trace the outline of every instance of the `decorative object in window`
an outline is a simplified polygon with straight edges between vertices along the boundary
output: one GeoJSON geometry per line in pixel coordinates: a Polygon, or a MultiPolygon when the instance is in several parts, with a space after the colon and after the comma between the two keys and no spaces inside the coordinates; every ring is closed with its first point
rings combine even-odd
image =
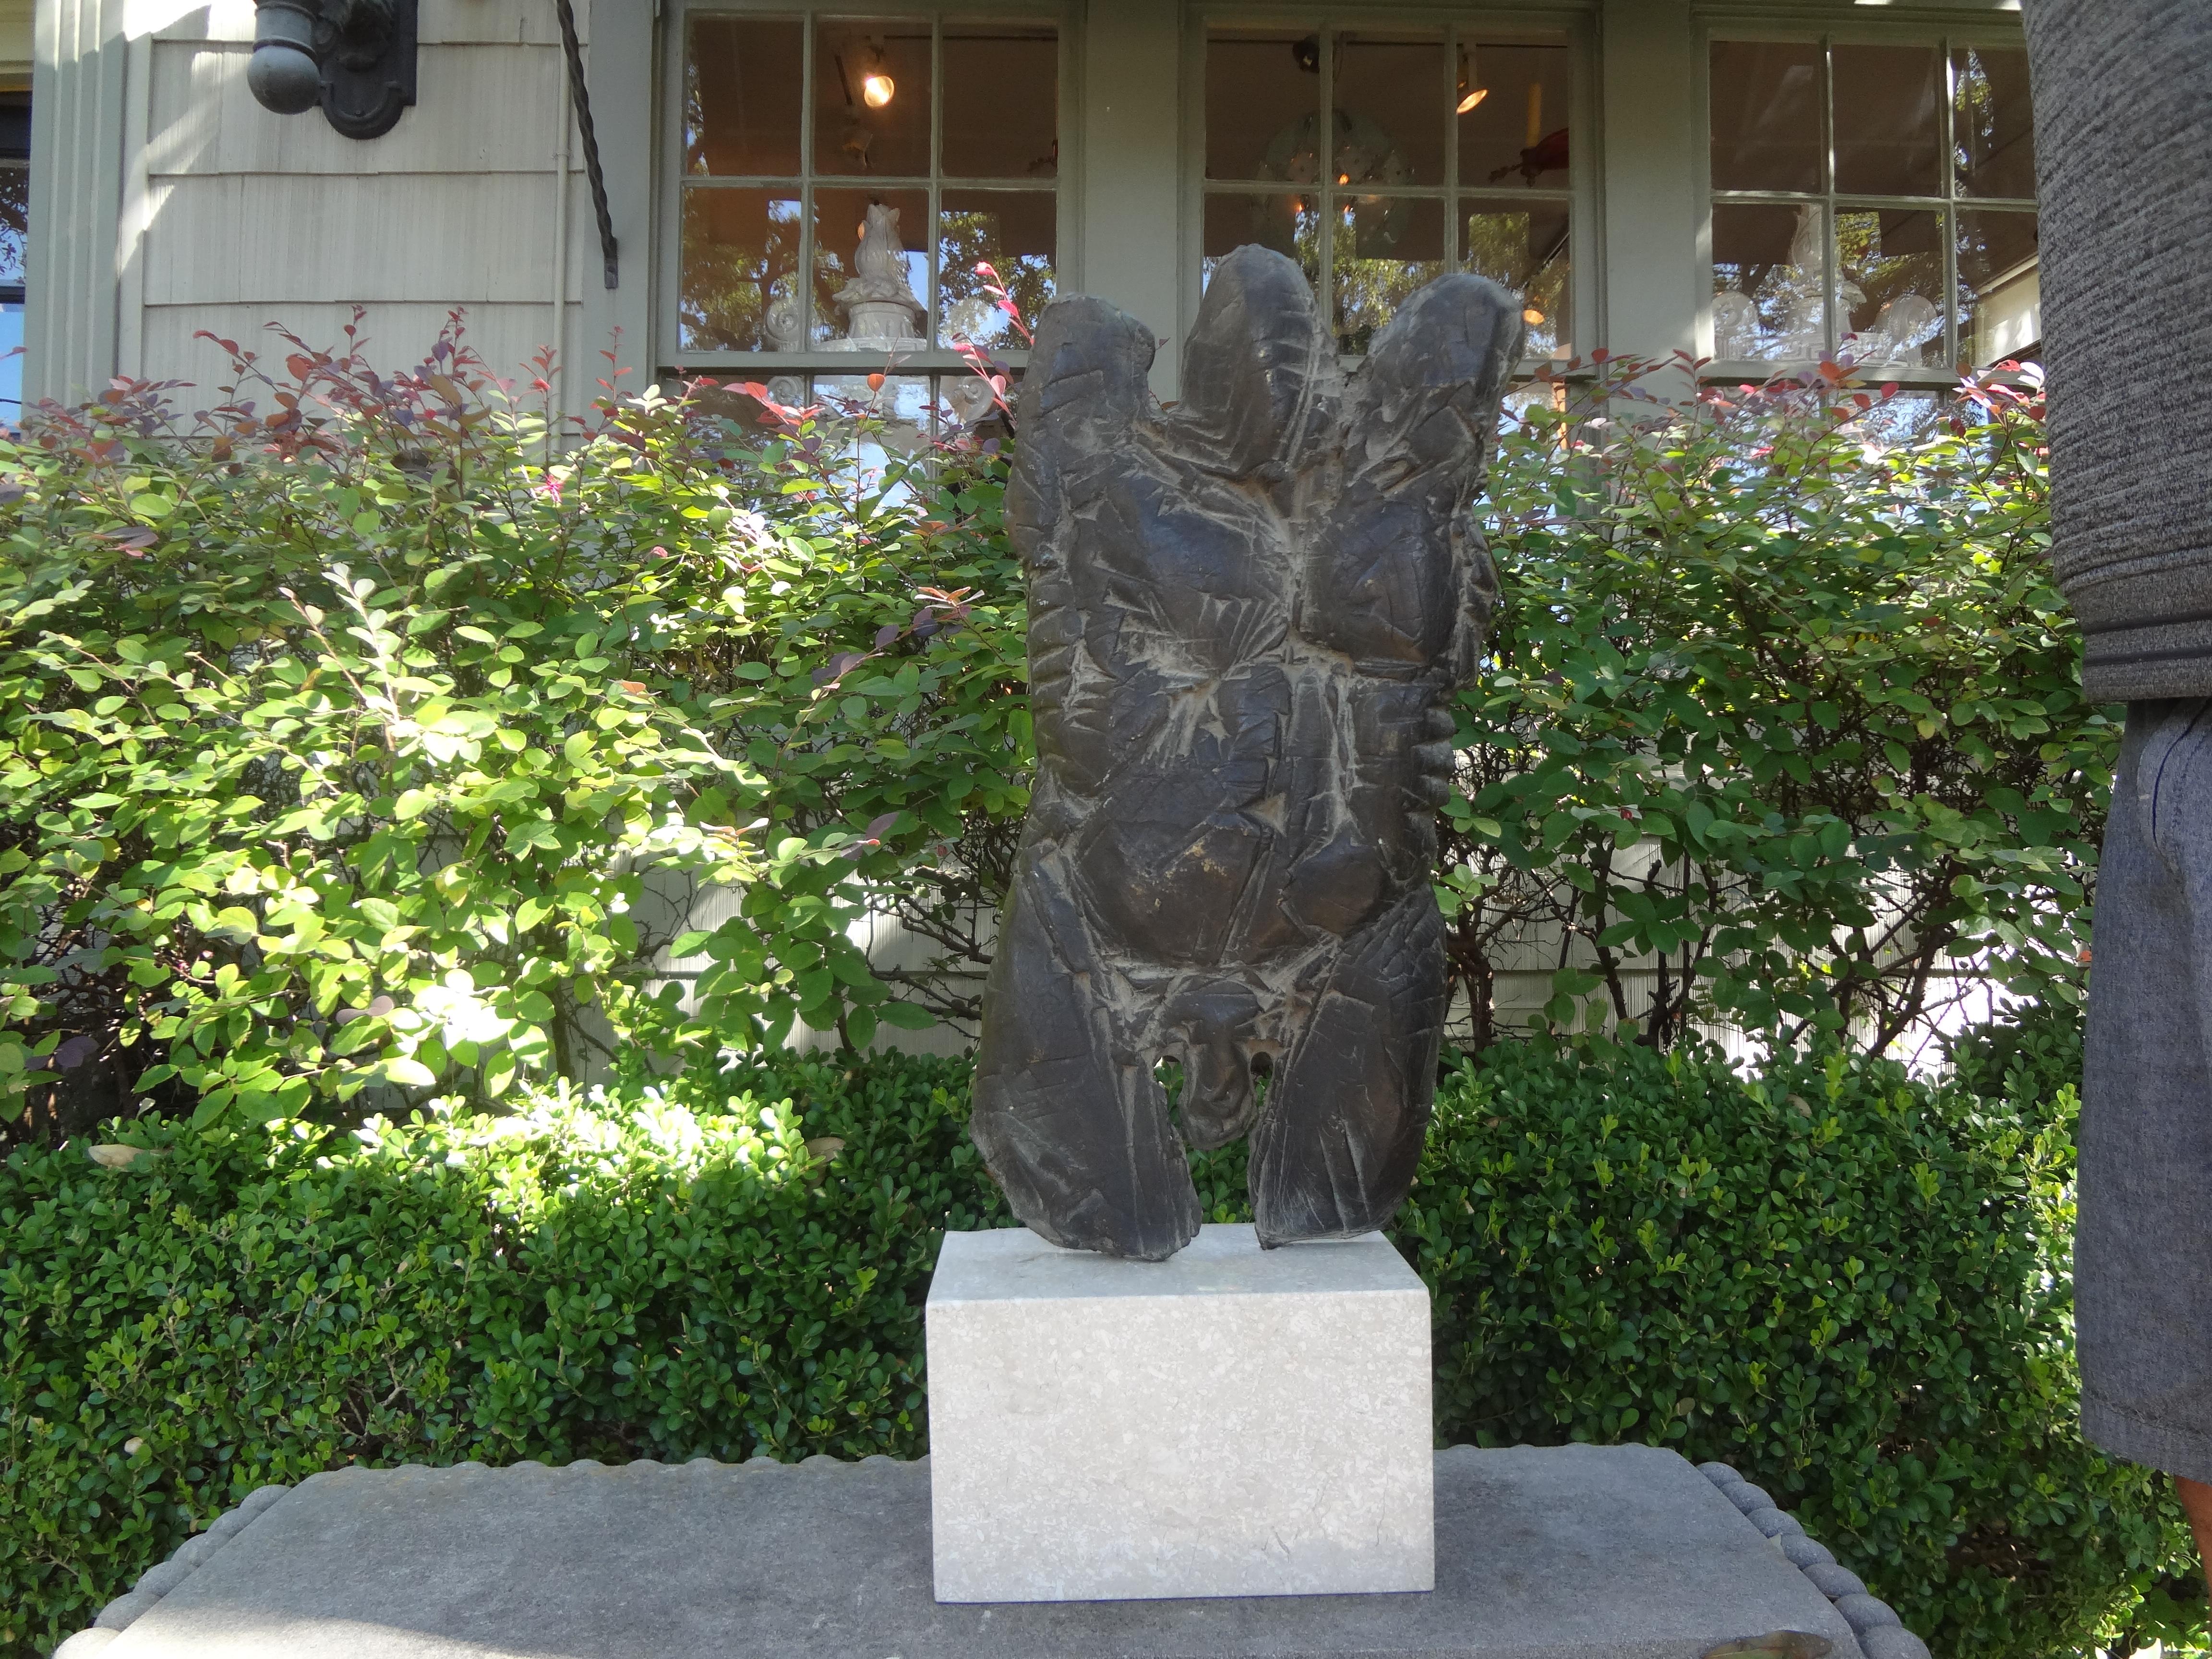
{"type": "Polygon", "coordinates": [[[928,307],[913,291],[905,264],[906,252],[899,236],[900,210],[895,207],[871,202],[866,209],[854,258],[855,277],[835,295],[835,303],[846,318],[846,337],[832,343],[852,350],[902,351],[923,346],[921,331],[928,307]]]}

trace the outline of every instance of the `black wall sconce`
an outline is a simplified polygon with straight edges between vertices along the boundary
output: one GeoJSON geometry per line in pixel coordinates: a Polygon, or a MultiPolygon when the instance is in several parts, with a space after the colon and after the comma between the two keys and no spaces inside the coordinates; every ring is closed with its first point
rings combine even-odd
{"type": "Polygon", "coordinates": [[[332,128],[351,139],[374,139],[393,129],[404,108],[416,103],[417,0],[256,0],[258,32],[247,72],[248,87],[261,105],[278,113],[299,113],[319,105],[332,128]]]}

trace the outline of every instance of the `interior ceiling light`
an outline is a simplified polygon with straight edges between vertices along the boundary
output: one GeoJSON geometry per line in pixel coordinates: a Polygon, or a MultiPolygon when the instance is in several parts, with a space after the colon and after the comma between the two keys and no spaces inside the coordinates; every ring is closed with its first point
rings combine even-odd
{"type": "Polygon", "coordinates": [[[1478,83],[1474,70],[1472,48],[1462,48],[1459,56],[1459,71],[1456,88],[1458,96],[1456,112],[1465,115],[1480,105],[1487,95],[1488,88],[1478,83]]]}
{"type": "Polygon", "coordinates": [[[881,48],[878,44],[873,49],[872,66],[860,82],[863,100],[870,108],[882,109],[891,102],[896,94],[895,80],[884,68],[881,48]]]}
{"type": "Polygon", "coordinates": [[[1525,308],[1522,314],[1524,322],[1530,326],[1540,326],[1547,320],[1541,310],[1532,306],[1525,308]]]}

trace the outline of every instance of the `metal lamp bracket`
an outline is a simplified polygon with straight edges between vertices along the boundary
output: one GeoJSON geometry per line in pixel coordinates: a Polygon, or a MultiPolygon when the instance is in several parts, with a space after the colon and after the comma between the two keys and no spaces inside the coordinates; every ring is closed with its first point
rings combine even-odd
{"type": "Polygon", "coordinates": [[[289,114],[318,104],[331,127],[345,137],[365,141],[389,132],[416,98],[417,0],[257,0],[255,64],[249,70],[249,83],[264,106],[289,114]]]}

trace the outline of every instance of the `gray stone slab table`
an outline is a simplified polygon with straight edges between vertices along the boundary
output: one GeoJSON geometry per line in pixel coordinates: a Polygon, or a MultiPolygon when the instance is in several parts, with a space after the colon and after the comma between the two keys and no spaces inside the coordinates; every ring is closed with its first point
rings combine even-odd
{"type": "Polygon", "coordinates": [[[1422,1659],[1696,1659],[1738,1638],[1794,1629],[1826,1638],[1832,1659],[1925,1659],[1926,1650],[1881,1604],[1859,1593],[1832,1601],[1792,1562],[1829,1559],[1757,1491],[1717,1465],[1702,1471],[1659,1449],[1568,1447],[1440,1452],[1436,1467],[1437,1589],[1421,1594],[980,1606],[937,1604],[932,1593],[927,1462],[659,1466],[362,1470],[318,1475],[186,1546],[187,1571],[161,1567],[62,1650],[72,1659],[1259,1659],[1260,1655],[1422,1659]]]}

